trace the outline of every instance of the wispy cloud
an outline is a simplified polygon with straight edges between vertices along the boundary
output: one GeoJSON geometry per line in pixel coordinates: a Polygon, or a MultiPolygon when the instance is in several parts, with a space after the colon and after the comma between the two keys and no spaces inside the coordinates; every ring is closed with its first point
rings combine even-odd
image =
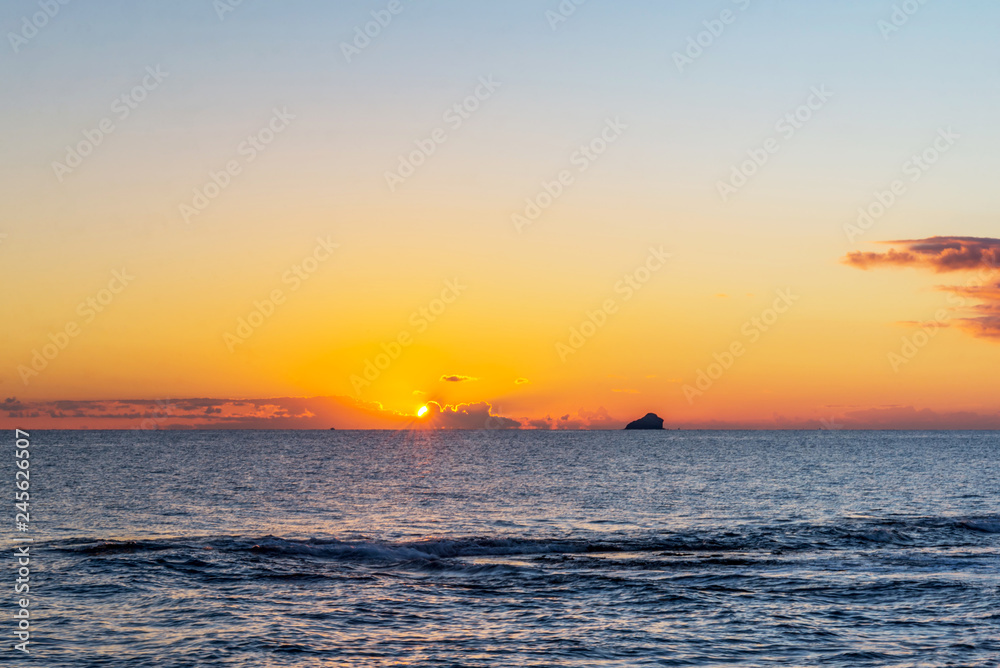
{"type": "Polygon", "coordinates": [[[968,307],[971,315],[955,320],[957,326],[979,338],[1000,339],[1000,283],[987,285],[941,286],[939,289],[952,293],[960,302],[964,307],[966,298],[977,302],[968,307]]]}
{"type": "Polygon", "coordinates": [[[0,425],[42,428],[131,428],[146,420],[155,419],[157,428],[166,429],[327,429],[331,427],[353,429],[407,429],[427,426],[444,429],[470,429],[506,427],[518,427],[521,423],[493,413],[490,403],[449,405],[429,404],[430,414],[418,422],[413,415],[394,412],[375,402],[363,402],[347,397],[228,399],[195,398],[168,401],[170,411],[164,411],[164,401],[151,399],[87,401],[23,401],[11,396],[0,403],[0,425]]]}
{"type": "Polygon", "coordinates": [[[937,273],[964,271],[976,271],[975,275],[963,285],[939,286],[939,290],[951,293],[949,303],[957,310],[964,310],[965,316],[938,322],[935,326],[948,326],[948,321],[979,338],[1000,339],[1000,283],[989,284],[984,278],[1000,268],[1000,239],[972,237],[937,236],[920,240],[880,242],[886,244],[902,245],[903,250],[890,249],[885,253],[851,252],[842,260],[847,264],[861,269],[884,267],[912,267],[931,270],[937,273]]]}
{"type": "Polygon", "coordinates": [[[843,260],[846,264],[862,269],[885,267],[906,267],[927,268],[939,273],[984,268],[1000,268],[1000,239],[972,237],[937,236],[919,240],[905,240],[878,242],[887,245],[901,246],[902,250],[891,248],[885,252],[863,252],[859,251],[848,253],[843,260]]]}

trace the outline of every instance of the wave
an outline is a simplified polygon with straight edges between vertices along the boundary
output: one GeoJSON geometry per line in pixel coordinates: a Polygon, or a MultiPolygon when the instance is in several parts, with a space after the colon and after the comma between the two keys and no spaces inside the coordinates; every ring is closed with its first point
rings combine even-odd
{"type": "Polygon", "coordinates": [[[985,518],[981,519],[971,519],[962,521],[961,525],[971,530],[988,533],[1000,533],[1000,518],[985,518]]]}
{"type": "Polygon", "coordinates": [[[827,524],[789,524],[778,526],[748,526],[625,535],[591,533],[577,537],[561,538],[514,536],[429,537],[410,541],[350,540],[316,537],[303,539],[270,535],[260,536],[213,536],[119,540],[98,540],[83,538],[49,542],[48,547],[89,556],[109,556],[133,553],[198,550],[323,559],[347,562],[424,562],[477,557],[552,557],[560,555],[661,552],[679,555],[743,552],[783,553],[848,549],[875,549],[972,546],[992,541],[990,535],[1000,533],[1000,516],[958,518],[922,517],[900,518],[850,518],[827,524]]]}

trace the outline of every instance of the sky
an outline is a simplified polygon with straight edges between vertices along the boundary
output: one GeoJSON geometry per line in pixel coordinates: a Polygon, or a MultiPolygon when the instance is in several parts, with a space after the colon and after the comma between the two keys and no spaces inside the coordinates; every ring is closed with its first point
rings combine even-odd
{"type": "Polygon", "coordinates": [[[677,3],[591,0],[482,2],[201,0],[77,2],[10,0],[0,10],[1,48],[0,267],[5,309],[0,367],[0,423],[9,428],[616,428],[651,411],[681,428],[1000,428],[1000,291],[996,154],[1000,154],[1000,6],[986,0],[806,3],[748,0],[677,3]]]}

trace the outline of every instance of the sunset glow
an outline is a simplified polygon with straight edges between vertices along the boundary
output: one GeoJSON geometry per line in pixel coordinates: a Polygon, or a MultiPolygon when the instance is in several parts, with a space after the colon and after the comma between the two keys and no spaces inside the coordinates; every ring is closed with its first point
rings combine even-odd
{"type": "Polygon", "coordinates": [[[16,53],[19,76],[8,79],[7,145],[1,158],[7,206],[0,251],[9,318],[0,364],[7,420],[47,427],[209,427],[398,428],[412,418],[414,399],[536,428],[616,428],[652,409],[675,427],[983,425],[999,423],[1000,347],[996,333],[996,206],[990,161],[1000,147],[991,91],[999,83],[985,21],[970,7],[955,7],[940,29],[929,5],[898,32],[879,27],[880,13],[861,2],[826,3],[806,21],[790,10],[777,16],[742,0],[731,7],[735,24],[695,58],[684,46],[713,20],[699,5],[587,5],[562,22],[527,2],[495,4],[484,19],[458,3],[454,14],[409,4],[365,49],[338,46],[368,14],[342,4],[242,5],[218,19],[208,2],[204,41],[177,44],[190,16],[150,4],[139,29],[110,7],[67,8],[16,53]],[[901,255],[932,238],[963,240],[983,260],[951,265],[931,250],[908,262],[901,255]],[[100,25],[119,47],[112,53],[81,25],[100,25]],[[520,35],[517,49],[485,25],[508,25],[520,35]],[[423,45],[447,43],[464,34],[462,57],[423,45]],[[88,23],[62,20],[69,12],[88,13],[88,23]]]}
{"type": "Polygon", "coordinates": [[[988,0],[669,1],[635,0],[286,0],[7,0],[0,4],[1,47],[0,254],[4,336],[0,351],[0,427],[6,432],[5,652],[28,667],[525,666],[631,668],[635,666],[997,666],[1000,532],[1000,122],[1000,3],[988,0]]]}

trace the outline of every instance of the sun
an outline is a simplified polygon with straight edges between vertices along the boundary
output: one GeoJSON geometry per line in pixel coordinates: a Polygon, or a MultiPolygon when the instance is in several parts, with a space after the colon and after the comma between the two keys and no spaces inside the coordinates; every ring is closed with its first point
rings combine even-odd
{"type": "Polygon", "coordinates": [[[417,414],[418,417],[422,417],[426,415],[428,411],[428,406],[425,405],[418,409],[417,414]]]}

